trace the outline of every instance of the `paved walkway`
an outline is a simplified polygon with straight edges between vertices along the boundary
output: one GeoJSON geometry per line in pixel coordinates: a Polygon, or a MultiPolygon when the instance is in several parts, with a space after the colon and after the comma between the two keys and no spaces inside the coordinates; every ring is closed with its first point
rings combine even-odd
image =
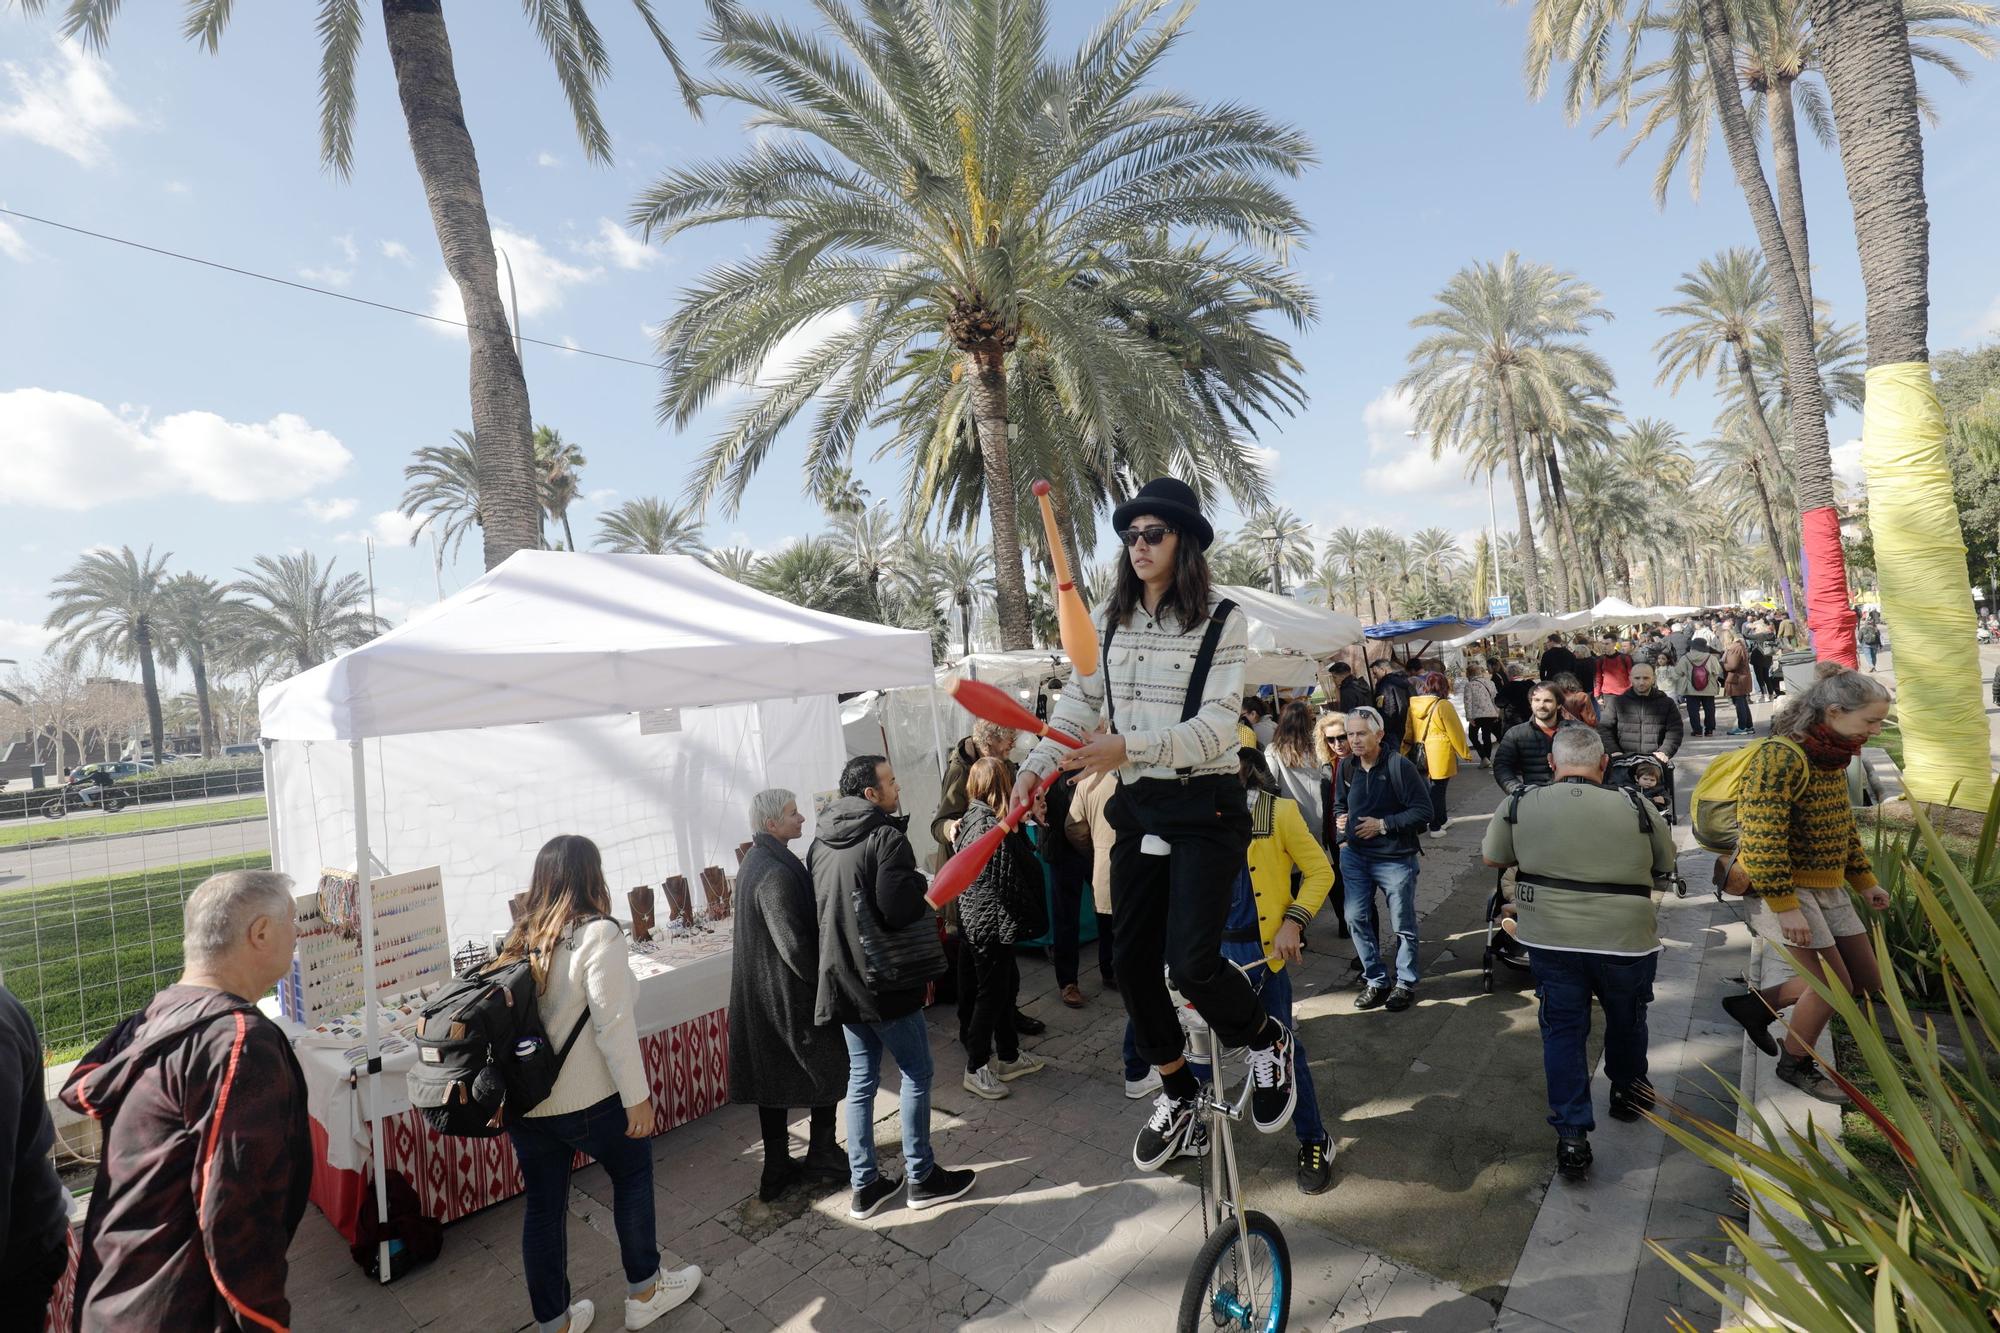
{"type": "MultiPolygon", "coordinates": [[[[1252,1204],[1282,1220],[1296,1270],[1293,1328],[1400,1333],[1501,1329],[1577,1333],[1664,1328],[1670,1311],[1713,1328],[1716,1309],[1646,1248],[1646,1238],[1714,1255],[1729,1184],[1652,1128],[1599,1119],[1596,1173],[1584,1184],[1554,1183],[1531,982],[1502,967],[1493,995],[1480,994],[1478,969],[1490,872],[1476,865],[1476,840],[1499,796],[1487,774],[1471,768],[1453,785],[1457,817],[1447,840],[1426,844],[1423,881],[1425,982],[1407,1014],[1354,1013],[1348,946],[1322,916],[1297,981],[1301,1033],[1340,1153],[1329,1193],[1302,1197],[1291,1182],[1297,1143],[1290,1135],[1240,1134],[1252,1204]]],[[[1024,959],[1024,1002],[1051,1030],[1031,1045],[1050,1065],[996,1104],[963,1093],[951,1016],[934,1016],[934,1144],[943,1163],[978,1167],[981,1181],[967,1199],[918,1215],[896,1207],[863,1224],[845,1218],[845,1191],[794,1195],[769,1208],[752,1197],[761,1160],[753,1114],[734,1106],[655,1140],[659,1238],[671,1261],[699,1261],[707,1275],[693,1303],[659,1325],[665,1329],[1162,1329],[1171,1327],[1185,1273],[1201,1235],[1194,1171],[1140,1173],[1128,1147],[1145,1105],[1124,1100],[1116,1071],[1123,1010],[1098,988],[1086,946],[1085,1010],[1061,1007],[1046,963],[1024,959]]],[[[529,1325],[519,1257],[519,1200],[450,1226],[442,1260],[385,1289],[365,1280],[319,1214],[311,1211],[295,1245],[292,1284],[296,1330],[519,1329],[529,1325]]],[[[1683,1108],[1716,1110],[1712,1069],[1735,1080],[1740,1046],[1713,1003],[1747,959],[1744,927],[1702,887],[1662,906],[1665,953],[1651,1016],[1655,1082],[1683,1108]]],[[[615,1325],[623,1292],[601,1170],[580,1173],[569,1232],[572,1281],[615,1325]]],[[[897,1134],[893,1082],[878,1103],[878,1141],[892,1170],[897,1134]]],[[[1721,737],[1684,750],[1682,799],[1697,765],[1727,747],[1721,737]]]]}

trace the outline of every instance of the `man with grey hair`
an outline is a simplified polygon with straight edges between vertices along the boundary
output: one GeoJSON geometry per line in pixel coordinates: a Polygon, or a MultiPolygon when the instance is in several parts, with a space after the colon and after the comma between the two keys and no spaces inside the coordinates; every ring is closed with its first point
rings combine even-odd
{"type": "Polygon", "coordinates": [[[76,1331],[133,1329],[278,1329],[292,1323],[286,1294],[287,1250],[304,1212],[313,1161],[302,1077],[286,1036],[255,1007],[292,964],[296,911],[287,875],[241,869],[212,876],[195,889],[184,907],[184,974],[86,1055],[62,1091],[64,1103],[102,1123],[102,1153],[87,1213],[75,1289],[76,1331]]]}
{"type": "Polygon", "coordinates": [[[1635,793],[1602,786],[1607,760],[1600,736],[1588,727],[1559,729],[1550,745],[1555,781],[1516,789],[1493,815],[1481,849],[1486,865],[1517,868],[1515,937],[1527,947],[1537,987],[1551,1125],[1557,1130],[1557,1171],[1574,1180],[1588,1172],[1592,1159],[1588,1136],[1594,1125],[1587,1047],[1593,995],[1605,1011],[1604,1064],[1610,1083],[1609,1114],[1634,1121],[1655,1102],[1648,1078],[1646,1014],[1659,951],[1652,894],[1656,882],[1672,874],[1676,856],[1670,829],[1650,804],[1635,793]]]}
{"type": "Polygon", "coordinates": [[[1411,1007],[1419,978],[1417,904],[1418,838],[1432,820],[1433,808],[1428,779],[1392,744],[1384,745],[1385,720],[1376,709],[1364,707],[1348,713],[1346,721],[1353,761],[1339,765],[1329,822],[1338,846],[1345,918],[1365,977],[1354,1007],[1362,1011],[1382,1006],[1394,1013],[1411,1007]],[[1378,889],[1386,899],[1397,944],[1393,988],[1377,939],[1375,896],[1378,889]]]}

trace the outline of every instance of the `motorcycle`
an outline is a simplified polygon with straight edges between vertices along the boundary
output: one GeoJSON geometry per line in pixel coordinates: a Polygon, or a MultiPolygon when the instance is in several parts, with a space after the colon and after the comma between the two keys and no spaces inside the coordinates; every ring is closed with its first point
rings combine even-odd
{"type": "Polygon", "coordinates": [[[57,794],[42,805],[41,812],[46,819],[62,819],[71,809],[87,810],[101,809],[109,813],[116,813],[131,804],[133,797],[112,787],[83,783],[67,785],[58,789],[57,794]],[[96,795],[85,795],[94,790],[96,795]]]}

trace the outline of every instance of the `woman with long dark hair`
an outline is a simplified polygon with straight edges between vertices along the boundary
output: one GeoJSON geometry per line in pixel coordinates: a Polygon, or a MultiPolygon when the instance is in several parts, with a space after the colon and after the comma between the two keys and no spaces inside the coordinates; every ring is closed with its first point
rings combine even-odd
{"type": "MultiPolygon", "coordinates": [[[[1152,1170],[1183,1149],[1200,1145],[1199,1082],[1183,1060],[1183,1034],[1162,974],[1170,970],[1176,987],[1228,1045],[1248,1048],[1254,1121],[1261,1132],[1276,1132],[1290,1119],[1297,1098],[1290,1033],[1268,1016],[1247,979],[1221,958],[1221,939],[1234,880],[1244,865],[1252,826],[1238,772],[1236,733],[1247,650],[1246,617],[1215,593],[1205,553],[1215,534],[1192,488],[1177,480],[1158,478],[1114,510],[1113,525],[1125,547],[1111,596],[1096,614],[1104,644],[1099,671],[1072,677],[1048,724],[1083,744],[1073,751],[1046,740],[1024,762],[1014,796],[1023,800],[1057,764],[1091,773],[1116,772],[1120,781],[1105,810],[1115,836],[1111,859],[1116,966],[1140,1058],[1158,1068],[1164,1089],[1134,1144],[1134,1161],[1152,1170]],[[1091,735],[1101,718],[1110,730],[1091,735]]],[[[1297,908],[1280,930],[1296,941],[1306,914],[1297,908]]]]}
{"type": "Polygon", "coordinates": [[[1265,753],[1266,766],[1277,787],[1277,794],[1295,801],[1313,836],[1324,847],[1326,843],[1324,824],[1328,777],[1328,766],[1316,737],[1316,722],[1311,705],[1295,700],[1285,705],[1272,740],[1265,753]]]}
{"type": "Polygon", "coordinates": [[[560,835],[546,842],[536,859],[524,911],[502,947],[501,962],[528,960],[536,980],[544,1029],[559,1043],[588,1015],[547,1099],[507,1124],[527,1187],[522,1252],[533,1314],[543,1333],[582,1333],[595,1316],[592,1301],[569,1299],[566,1226],[571,1163],[579,1150],[604,1165],[613,1185],[613,1217],[628,1287],[625,1315],[627,1329],[646,1327],[690,1297],[701,1278],[693,1264],[670,1273],[662,1268],[656,1237],[650,1138],[655,1130],[650,1088],[639,1049],[635,1012],[637,984],[630,970],[623,930],[610,916],[611,900],[596,844],[579,835],[560,835]]]}

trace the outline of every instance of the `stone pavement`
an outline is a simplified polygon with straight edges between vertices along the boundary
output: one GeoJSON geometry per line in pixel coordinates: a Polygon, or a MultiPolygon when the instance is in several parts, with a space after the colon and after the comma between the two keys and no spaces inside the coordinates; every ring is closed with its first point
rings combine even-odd
{"type": "MultiPolygon", "coordinates": [[[[1454,824],[1446,840],[1426,843],[1422,895],[1425,980],[1410,1012],[1355,1014],[1349,947],[1323,914],[1295,980],[1300,1029],[1339,1154],[1332,1190],[1312,1198],[1295,1191],[1293,1136],[1239,1132],[1250,1203],[1282,1221],[1295,1267],[1293,1328],[1396,1333],[1500,1329],[1578,1333],[1663,1328],[1670,1310],[1712,1328],[1716,1309],[1646,1248],[1647,1236],[1682,1250],[1720,1253],[1716,1214],[1728,1209],[1728,1184],[1654,1129],[1599,1118],[1597,1171],[1587,1183],[1554,1183],[1530,980],[1501,967],[1493,995],[1480,993],[1479,964],[1490,872],[1477,865],[1477,838],[1499,796],[1487,773],[1469,768],[1453,785],[1454,824]]],[[[1125,1101],[1117,1079],[1123,1009],[1097,986],[1093,950],[1085,946],[1084,1010],[1062,1007],[1047,963],[1023,956],[1023,1004],[1050,1025],[1030,1046],[1050,1065],[992,1104],[963,1092],[952,1015],[933,1014],[933,1144],[942,1163],[977,1167],[980,1183],[964,1200],[919,1214],[893,1207],[860,1224],[845,1218],[845,1191],[797,1192],[769,1207],[753,1199],[761,1154],[753,1112],[733,1106],[655,1139],[657,1228],[669,1262],[698,1261],[707,1275],[693,1302],[655,1326],[667,1330],[1168,1329],[1202,1228],[1194,1170],[1145,1174],[1130,1163],[1129,1142],[1148,1104],[1125,1101]]],[[[442,1260],[385,1288],[367,1281],[318,1212],[310,1210],[293,1249],[294,1329],[351,1332],[530,1328],[519,1250],[520,1200],[451,1225],[442,1260]]],[[[1668,939],[1652,1012],[1655,1081],[1684,1108],[1715,1111],[1712,1068],[1734,1081],[1739,1048],[1713,1002],[1747,958],[1744,928],[1704,890],[1705,876],[1661,910],[1668,939]]],[[[599,1303],[599,1327],[618,1325],[623,1289],[602,1171],[579,1172],[571,1207],[569,1257],[574,1291],[599,1303]]],[[[876,1123],[885,1169],[898,1171],[895,1080],[886,1078],[876,1123]]],[[[1683,752],[1698,763],[1726,748],[1720,737],[1683,752]]],[[[1696,764],[1682,765],[1683,802],[1696,764]]]]}

